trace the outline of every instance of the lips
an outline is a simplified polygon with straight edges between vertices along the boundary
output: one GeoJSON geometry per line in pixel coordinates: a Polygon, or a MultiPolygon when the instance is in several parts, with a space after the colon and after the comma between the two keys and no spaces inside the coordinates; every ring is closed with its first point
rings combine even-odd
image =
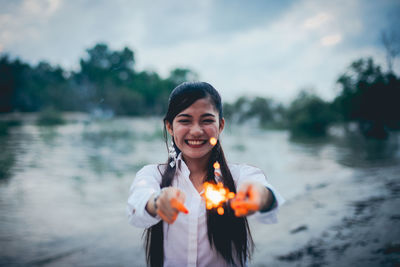
{"type": "Polygon", "coordinates": [[[206,140],[185,140],[185,143],[191,147],[196,148],[200,147],[206,143],[208,141],[206,140]]]}

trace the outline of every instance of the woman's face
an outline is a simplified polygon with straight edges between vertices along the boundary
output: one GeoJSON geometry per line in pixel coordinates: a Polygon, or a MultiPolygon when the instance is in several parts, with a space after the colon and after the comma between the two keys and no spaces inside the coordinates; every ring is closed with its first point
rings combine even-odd
{"type": "Polygon", "coordinates": [[[174,141],[177,146],[182,152],[185,159],[200,159],[208,156],[213,147],[208,140],[212,137],[218,138],[224,127],[224,119],[219,119],[218,111],[217,111],[209,98],[204,98],[196,101],[190,106],[188,108],[177,114],[172,123],[166,122],[167,129],[174,139],[174,141]]]}

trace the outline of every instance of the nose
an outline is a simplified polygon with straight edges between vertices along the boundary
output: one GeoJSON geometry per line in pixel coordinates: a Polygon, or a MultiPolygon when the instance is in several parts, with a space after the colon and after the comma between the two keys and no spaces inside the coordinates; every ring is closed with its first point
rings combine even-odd
{"type": "Polygon", "coordinates": [[[203,128],[200,126],[202,125],[200,125],[196,123],[195,125],[194,123],[190,130],[191,135],[195,136],[199,136],[203,134],[203,128]]]}

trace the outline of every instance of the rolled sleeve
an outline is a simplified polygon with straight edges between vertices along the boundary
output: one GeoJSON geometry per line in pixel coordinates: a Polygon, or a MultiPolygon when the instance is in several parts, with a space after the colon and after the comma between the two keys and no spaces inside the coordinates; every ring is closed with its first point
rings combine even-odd
{"type": "Polygon", "coordinates": [[[130,192],[129,197],[127,203],[126,211],[128,218],[129,223],[137,227],[146,228],[150,227],[160,221],[160,217],[154,217],[149,214],[145,208],[146,208],[147,203],[153,193],[160,191],[160,184],[161,176],[158,171],[157,165],[148,165],[139,170],[130,188],[130,192]]]}
{"type": "Polygon", "coordinates": [[[247,165],[242,165],[240,169],[240,175],[237,184],[238,188],[242,182],[253,181],[258,182],[262,184],[271,191],[275,200],[275,204],[269,211],[263,212],[257,212],[251,216],[259,221],[259,222],[269,224],[277,223],[278,221],[277,217],[280,206],[285,202],[284,198],[281,195],[267,180],[265,174],[258,168],[247,165]]]}

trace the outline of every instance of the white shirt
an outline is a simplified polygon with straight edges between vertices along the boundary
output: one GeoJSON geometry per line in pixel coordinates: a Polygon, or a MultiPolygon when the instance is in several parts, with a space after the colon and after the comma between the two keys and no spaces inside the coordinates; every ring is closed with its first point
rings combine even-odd
{"type": "MultiPolygon", "coordinates": [[[[229,266],[225,260],[213,249],[210,246],[207,233],[207,222],[205,202],[189,179],[190,171],[179,154],[177,165],[177,170],[171,186],[178,188],[184,192],[186,196],[184,204],[190,212],[187,214],[180,213],[174,223],[169,225],[167,223],[163,223],[164,245],[164,266],[171,266],[175,267],[184,266],[229,266]]],[[[160,191],[161,174],[157,165],[148,165],[139,170],[130,188],[130,194],[127,205],[127,213],[129,222],[135,226],[143,228],[148,228],[159,222],[160,218],[156,218],[150,215],[145,209],[147,202],[153,193],[160,191]]],[[[276,223],[278,209],[284,202],[283,197],[268,183],[264,174],[260,169],[244,164],[228,164],[230,170],[237,189],[243,181],[256,181],[262,183],[272,191],[276,200],[275,208],[267,212],[256,212],[253,216],[263,223],[276,223]]],[[[164,172],[163,166],[160,166],[160,170],[164,172]]]]}

